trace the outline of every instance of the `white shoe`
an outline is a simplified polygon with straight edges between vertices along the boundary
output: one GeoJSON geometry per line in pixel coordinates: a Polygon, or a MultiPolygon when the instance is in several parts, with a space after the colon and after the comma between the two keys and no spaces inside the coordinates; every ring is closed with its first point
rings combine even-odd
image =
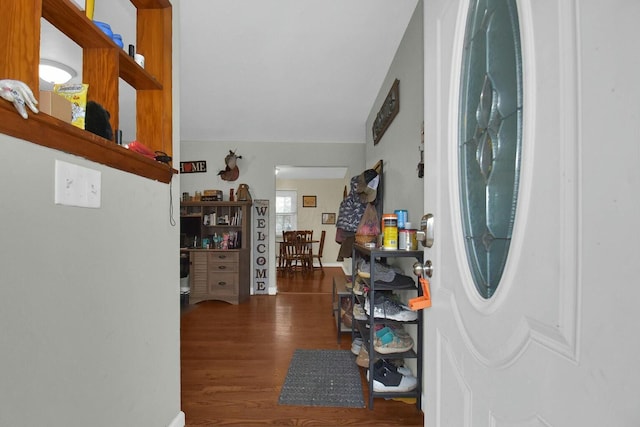
{"type": "Polygon", "coordinates": [[[354,339],[352,343],[351,350],[352,353],[357,356],[360,352],[361,347],[363,342],[361,338],[358,337],[354,339]]]}
{"type": "MultiPolygon", "coordinates": [[[[383,359],[379,359],[374,366],[374,371],[373,390],[376,392],[408,392],[414,390],[417,386],[417,378],[411,375],[405,375],[401,372],[407,372],[408,368],[398,368],[390,364],[383,359]]],[[[369,371],[367,374],[367,380],[369,380],[369,371]]]]}

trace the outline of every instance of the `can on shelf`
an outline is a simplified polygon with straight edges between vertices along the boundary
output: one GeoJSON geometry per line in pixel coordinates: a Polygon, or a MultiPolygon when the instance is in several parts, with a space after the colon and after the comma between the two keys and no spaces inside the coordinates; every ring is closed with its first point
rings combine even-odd
{"type": "Polygon", "coordinates": [[[409,231],[410,230],[402,229],[398,231],[398,249],[401,250],[410,250],[410,236],[409,231]]]}
{"type": "Polygon", "coordinates": [[[397,225],[398,219],[396,214],[382,214],[383,242],[383,248],[386,249],[394,250],[398,249],[398,229],[397,225]]]}
{"type": "Polygon", "coordinates": [[[409,227],[406,227],[406,223],[408,218],[408,215],[407,210],[395,210],[394,212],[397,216],[397,225],[398,229],[404,229],[409,227]]]}
{"type": "Polygon", "coordinates": [[[407,249],[410,250],[418,250],[417,231],[416,229],[408,229],[409,236],[408,237],[408,245],[407,249]]]}

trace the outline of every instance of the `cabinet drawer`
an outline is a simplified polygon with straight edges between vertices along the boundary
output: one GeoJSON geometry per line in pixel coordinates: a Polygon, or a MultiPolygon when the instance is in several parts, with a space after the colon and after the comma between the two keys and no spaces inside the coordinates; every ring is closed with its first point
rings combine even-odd
{"type": "Polygon", "coordinates": [[[209,275],[215,275],[223,273],[232,273],[236,274],[239,270],[239,264],[236,262],[217,262],[208,264],[208,271],[209,275]]]}
{"type": "Polygon", "coordinates": [[[208,261],[211,265],[211,263],[217,263],[221,262],[226,263],[235,263],[239,262],[239,252],[235,251],[220,251],[216,252],[208,252],[208,261]]]}
{"type": "Polygon", "coordinates": [[[234,273],[219,273],[214,275],[209,275],[208,288],[210,296],[234,296],[238,294],[238,274],[234,273]]]}

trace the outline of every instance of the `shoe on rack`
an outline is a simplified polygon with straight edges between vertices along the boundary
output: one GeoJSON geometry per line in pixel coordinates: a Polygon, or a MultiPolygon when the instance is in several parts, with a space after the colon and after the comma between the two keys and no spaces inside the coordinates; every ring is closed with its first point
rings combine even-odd
{"type": "Polygon", "coordinates": [[[354,294],[362,296],[367,290],[368,288],[366,284],[360,276],[356,277],[355,283],[352,290],[354,294]]]}
{"type": "Polygon", "coordinates": [[[345,276],[345,281],[344,285],[346,290],[348,290],[352,289],[353,285],[352,278],[349,276],[345,276]]]}
{"type": "Polygon", "coordinates": [[[359,352],[358,356],[356,358],[356,364],[361,367],[367,368],[368,370],[369,366],[369,355],[366,346],[362,345],[359,352]]]}
{"type": "MultiPolygon", "coordinates": [[[[408,392],[414,390],[417,386],[417,378],[411,375],[403,375],[395,366],[388,363],[383,359],[379,359],[374,365],[373,372],[373,391],[378,392],[408,392]]],[[[370,371],[367,374],[367,379],[369,380],[370,371]]]]}
{"type": "Polygon", "coordinates": [[[361,305],[359,303],[355,303],[353,307],[353,317],[358,320],[365,321],[369,318],[368,317],[365,312],[361,305]]]}
{"type": "Polygon", "coordinates": [[[362,339],[363,338],[358,337],[354,339],[352,343],[351,350],[352,353],[357,356],[360,352],[361,347],[363,342],[362,339]]]}
{"type": "MultiPolygon", "coordinates": [[[[386,319],[400,321],[416,321],[418,316],[416,312],[411,310],[406,306],[391,299],[382,294],[376,296],[374,304],[373,316],[376,318],[386,319]]],[[[367,298],[365,302],[365,313],[371,317],[370,302],[370,298],[367,298]]]]}
{"type": "Polygon", "coordinates": [[[393,371],[394,370],[404,376],[413,376],[412,370],[404,366],[399,366],[393,363],[396,360],[393,360],[381,359],[386,368],[387,368],[393,371]]]}
{"type": "Polygon", "coordinates": [[[352,328],[352,321],[353,317],[352,316],[352,312],[347,312],[343,310],[341,310],[341,323],[347,328],[352,328]]]}
{"type": "MultiPolygon", "coordinates": [[[[394,359],[390,360],[384,359],[379,359],[375,361],[374,370],[377,364],[379,370],[382,365],[386,369],[395,372],[407,377],[412,377],[413,375],[412,370],[402,365],[399,366],[395,363],[404,359],[394,359]]],[[[367,371],[367,375],[366,377],[369,381],[369,371],[367,371]]],[[[367,361],[368,364],[368,358],[367,361]]]]}
{"type": "MultiPolygon", "coordinates": [[[[374,345],[375,351],[382,354],[402,353],[411,350],[413,347],[413,339],[409,336],[402,336],[395,334],[393,330],[389,329],[385,333],[381,334],[375,338],[374,345]]],[[[385,331],[384,330],[378,332],[385,331]]]]}
{"type": "MultiPolygon", "coordinates": [[[[376,281],[389,282],[393,281],[395,277],[396,273],[394,269],[388,265],[376,262],[374,265],[374,272],[376,281]]],[[[370,263],[366,262],[363,258],[357,261],[357,269],[359,277],[367,278],[371,277],[370,267],[370,263]]]]}
{"type": "Polygon", "coordinates": [[[389,325],[383,324],[376,324],[375,329],[376,339],[381,337],[389,332],[392,332],[397,335],[401,337],[410,337],[409,333],[405,330],[402,325],[398,325],[390,324],[389,325]]]}

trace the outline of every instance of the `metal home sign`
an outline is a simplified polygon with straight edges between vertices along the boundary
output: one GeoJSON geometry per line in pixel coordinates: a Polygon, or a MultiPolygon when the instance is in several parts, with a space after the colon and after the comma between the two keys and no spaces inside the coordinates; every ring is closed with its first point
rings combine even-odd
{"type": "Polygon", "coordinates": [[[254,294],[268,294],[269,285],[268,256],[268,238],[269,216],[269,199],[264,200],[253,200],[253,207],[254,211],[252,216],[253,220],[253,264],[253,284],[254,294]]]}
{"type": "Polygon", "coordinates": [[[205,173],[207,170],[206,165],[206,161],[203,160],[199,161],[194,161],[180,162],[180,174],[193,173],[205,173]]]}

